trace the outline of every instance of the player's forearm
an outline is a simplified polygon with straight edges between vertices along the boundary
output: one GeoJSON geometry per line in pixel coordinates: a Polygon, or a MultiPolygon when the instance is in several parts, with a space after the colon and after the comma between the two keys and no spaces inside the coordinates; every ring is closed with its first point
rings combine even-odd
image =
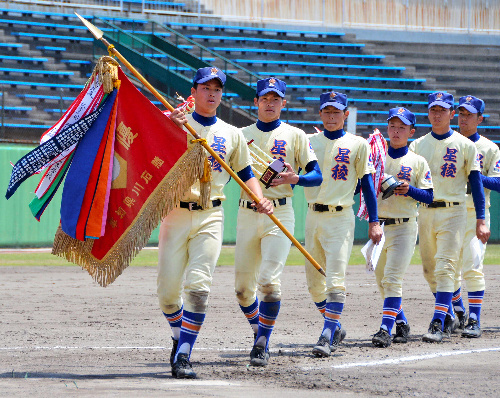
{"type": "Polygon", "coordinates": [[[378,219],[377,200],[372,178],[371,174],[367,174],[362,177],[361,182],[362,192],[368,212],[369,220],[370,223],[379,221],[378,219]]]}
{"type": "Polygon", "coordinates": [[[420,189],[409,185],[408,194],[411,198],[419,202],[428,204],[432,203],[433,199],[433,189],[420,189]]]}
{"type": "Polygon", "coordinates": [[[472,196],[476,213],[476,220],[485,220],[485,198],[481,174],[479,171],[471,171],[469,175],[469,180],[471,187],[472,196]]]}
{"type": "Polygon", "coordinates": [[[263,195],[261,187],[257,178],[253,177],[244,182],[250,190],[260,199],[264,198],[263,197],[263,195]]]}
{"type": "Polygon", "coordinates": [[[299,185],[305,187],[310,187],[322,185],[321,184],[323,180],[321,171],[317,161],[312,161],[307,164],[305,168],[307,174],[299,175],[299,179],[296,185],[299,185]]]}
{"type": "Polygon", "coordinates": [[[481,174],[482,184],[483,182],[483,187],[492,190],[496,190],[494,191],[500,192],[500,177],[489,177],[482,175],[481,174]]]}

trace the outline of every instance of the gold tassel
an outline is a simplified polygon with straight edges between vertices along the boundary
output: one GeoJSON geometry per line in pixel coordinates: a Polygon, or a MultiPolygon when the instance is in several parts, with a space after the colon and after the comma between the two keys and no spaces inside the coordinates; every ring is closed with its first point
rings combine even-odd
{"type": "Polygon", "coordinates": [[[204,160],[204,165],[203,174],[199,181],[200,181],[200,197],[198,203],[198,205],[202,206],[205,210],[208,208],[210,203],[211,189],[212,174],[211,173],[211,164],[206,156],[204,160]]]}
{"type": "Polygon", "coordinates": [[[102,84],[104,92],[107,94],[113,91],[114,88],[119,88],[120,84],[120,80],[118,78],[118,69],[119,65],[117,61],[112,57],[108,56],[102,56],[97,62],[93,72],[93,77],[96,76],[98,81],[102,84]]]}
{"type": "Polygon", "coordinates": [[[163,179],[148,199],[136,221],[116,243],[106,256],[100,260],[92,256],[92,250],[95,240],[89,239],[83,242],[76,240],[64,233],[59,226],[56,233],[52,250],[52,254],[57,255],[79,265],[88,272],[97,283],[104,287],[112,283],[129,265],[132,260],[148,242],[152,232],[160,222],[179,202],[187,190],[203,175],[204,167],[203,160],[206,156],[204,149],[201,145],[194,145],[185,153],[163,179]]]}

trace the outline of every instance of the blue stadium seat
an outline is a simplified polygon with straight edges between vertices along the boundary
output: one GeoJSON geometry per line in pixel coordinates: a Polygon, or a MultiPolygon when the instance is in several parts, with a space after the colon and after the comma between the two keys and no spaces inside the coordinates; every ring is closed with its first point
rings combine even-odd
{"type": "Polygon", "coordinates": [[[309,73],[291,72],[257,72],[257,74],[262,75],[280,77],[278,76],[289,77],[317,78],[330,79],[350,80],[369,81],[391,82],[412,83],[424,83],[427,79],[407,78],[398,78],[376,77],[360,76],[342,75],[320,74],[309,73]]]}
{"type": "Polygon", "coordinates": [[[28,86],[36,88],[41,87],[53,89],[60,88],[75,89],[79,89],[81,90],[83,86],[74,84],[55,83],[33,82],[20,81],[0,80],[0,84],[14,86],[28,86]]]}
{"type": "Polygon", "coordinates": [[[68,36],[64,35],[59,35],[45,34],[25,32],[11,32],[11,35],[22,37],[27,37],[35,39],[41,38],[45,38],[50,39],[53,41],[58,41],[65,40],[70,41],[89,42],[93,42],[94,39],[89,37],[68,36]]]}
{"type": "Polygon", "coordinates": [[[8,74],[13,73],[17,73],[25,75],[34,74],[44,75],[47,76],[51,75],[52,76],[73,76],[75,72],[67,71],[60,71],[44,70],[24,69],[12,68],[0,67],[0,72],[4,72],[8,74]]]}
{"type": "MultiPolygon", "coordinates": [[[[394,99],[390,97],[386,99],[369,99],[353,98],[349,98],[349,103],[384,104],[384,106],[395,105],[393,106],[403,105],[407,105],[411,106],[414,105],[418,106],[423,105],[427,106],[428,102],[426,101],[418,101],[406,100],[394,99]]],[[[315,102],[319,105],[319,96],[315,97],[297,97],[296,99],[300,101],[307,102],[315,102]]]]}
{"type": "Polygon", "coordinates": [[[263,59],[262,60],[256,59],[251,60],[243,59],[233,59],[232,61],[236,63],[258,64],[263,65],[277,65],[286,66],[290,65],[315,67],[326,68],[353,69],[368,70],[393,71],[403,71],[407,68],[403,67],[390,66],[378,65],[360,65],[338,64],[323,63],[300,61],[277,60],[273,60],[263,59]]]}
{"type": "Polygon", "coordinates": [[[44,46],[36,46],[36,49],[44,51],[50,51],[59,52],[66,51],[66,48],[64,47],[45,46],[44,46]]]}
{"type": "Polygon", "coordinates": [[[35,94],[16,94],[17,97],[22,98],[32,99],[51,100],[61,100],[61,98],[65,101],[74,101],[76,97],[72,97],[62,96],[64,97],[58,96],[49,95],[35,94]]]}
{"type": "Polygon", "coordinates": [[[192,39],[201,39],[207,41],[219,41],[224,42],[224,41],[247,42],[256,42],[264,44],[268,43],[287,44],[305,46],[337,47],[345,48],[349,47],[356,48],[361,48],[365,46],[365,44],[349,43],[344,43],[340,42],[336,43],[331,42],[317,41],[290,40],[280,39],[272,39],[264,37],[255,38],[245,37],[217,36],[207,35],[185,35],[192,39]]]}
{"type": "Polygon", "coordinates": [[[0,43],[0,47],[5,48],[22,48],[23,46],[23,44],[19,43],[0,43]]]}
{"type": "Polygon", "coordinates": [[[17,56],[4,55],[0,55],[0,59],[5,60],[11,60],[18,61],[18,63],[26,62],[33,63],[43,63],[48,61],[48,59],[46,58],[37,57],[17,56]]]}
{"type": "Polygon", "coordinates": [[[336,58],[365,59],[369,59],[380,60],[386,57],[383,55],[356,54],[352,54],[319,52],[293,51],[273,49],[257,48],[242,48],[220,47],[207,47],[214,51],[219,51],[229,53],[250,53],[273,54],[289,55],[308,56],[312,56],[322,58],[336,58]]]}

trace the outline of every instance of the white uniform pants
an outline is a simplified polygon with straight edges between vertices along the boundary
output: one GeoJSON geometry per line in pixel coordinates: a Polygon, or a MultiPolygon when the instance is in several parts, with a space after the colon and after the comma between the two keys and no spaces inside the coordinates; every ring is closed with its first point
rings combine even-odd
{"type": "MultiPolygon", "coordinates": [[[[257,289],[262,293],[261,301],[274,302],[281,300],[281,277],[291,246],[291,241],[267,215],[257,213],[250,209],[240,208],[238,213],[236,246],[235,251],[235,291],[239,304],[245,307],[250,305],[255,301],[257,289]]],[[[293,233],[294,229],[294,212],[291,202],[288,197],[286,205],[274,207],[274,214],[287,229],[293,233]]]]}
{"type": "Polygon", "coordinates": [[[328,301],[345,302],[345,275],[353,244],[355,220],[353,211],[350,207],[338,212],[316,212],[309,208],[306,218],[305,237],[306,249],[325,271],[326,279],[306,258],[306,275],[308,288],[314,302],[321,302],[329,297],[328,301]]]}
{"type": "Polygon", "coordinates": [[[157,289],[160,307],[164,313],[172,313],[179,310],[183,306],[182,293],[184,287],[185,297],[184,309],[191,312],[205,313],[212,280],[212,276],[221,250],[223,234],[223,210],[222,206],[205,210],[191,211],[187,209],[175,208],[162,220],[159,236],[159,251],[157,289]]]}

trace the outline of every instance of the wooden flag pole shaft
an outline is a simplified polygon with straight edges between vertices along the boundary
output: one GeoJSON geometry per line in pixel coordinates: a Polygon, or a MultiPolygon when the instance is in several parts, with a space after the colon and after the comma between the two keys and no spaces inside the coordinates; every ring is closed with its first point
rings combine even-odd
{"type": "MultiPolygon", "coordinates": [[[[96,27],[77,14],[79,17],[94,35],[97,39],[101,40],[108,50],[109,53],[115,55],[131,72],[136,78],[140,80],[161,103],[170,111],[174,111],[174,108],[168,102],[114,47],[102,36],[102,32],[96,34],[94,30],[100,31],[96,27]],[[90,26],[94,28],[93,30],[90,26]]],[[[206,140],[201,139],[197,132],[187,123],[184,125],[195,139],[199,139],[201,144],[241,187],[250,197],[256,203],[260,203],[259,199],[252,191],[225,162],[208,144],[206,140]]],[[[316,261],[305,249],[300,243],[272,213],[269,217],[282,231],[301,252],[322,275],[327,276],[322,268],[316,261]]]]}

